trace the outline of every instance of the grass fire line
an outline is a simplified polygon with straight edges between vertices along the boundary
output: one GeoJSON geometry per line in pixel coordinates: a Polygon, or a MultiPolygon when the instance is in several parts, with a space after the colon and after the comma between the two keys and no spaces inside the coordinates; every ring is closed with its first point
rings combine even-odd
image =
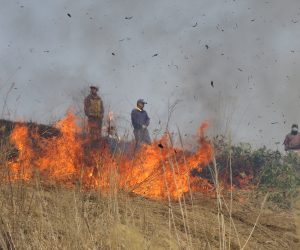
{"type": "MultiPolygon", "coordinates": [[[[23,180],[28,181],[32,179],[36,170],[44,181],[53,181],[71,187],[80,182],[85,189],[95,189],[100,188],[104,193],[111,188],[111,177],[113,173],[118,189],[132,192],[145,197],[156,199],[165,199],[169,193],[171,199],[176,199],[189,191],[189,186],[188,179],[194,179],[190,174],[191,170],[195,168],[200,171],[210,163],[213,157],[213,147],[209,141],[205,138],[204,133],[208,127],[208,123],[203,123],[199,129],[198,136],[198,148],[194,153],[185,154],[184,149],[174,148],[169,141],[168,135],[164,135],[161,139],[155,141],[150,145],[145,145],[134,156],[123,153],[117,154],[112,154],[109,149],[103,144],[95,148],[85,149],[88,142],[80,136],[83,130],[76,124],[76,118],[74,114],[68,113],[66,117],[57,123],[55,126],[60,131],[60,135],[49,138],[43,138],[37,133],[32,133],[30,137],[27,125],[17,125],[13,130],[10,137],[11,142],[15,145],[18,151],[18,156],[8,164],[11,172],[10,175],[11,180],[23,180]]],[[[199,177],[194,177],[195,181],[191,180],[191,190],[208,190],[212,185],[206,180],[199,177]]]]}

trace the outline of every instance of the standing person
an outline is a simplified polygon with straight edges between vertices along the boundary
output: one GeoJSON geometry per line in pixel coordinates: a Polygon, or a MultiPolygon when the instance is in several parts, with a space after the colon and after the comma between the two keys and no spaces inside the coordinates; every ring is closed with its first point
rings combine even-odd
{"type": "Polygon", "coordinates": [[[90,86],[90,94],[85,98],[84,103],[84,110],[85,114],[88,118],[88,127],[91,141],[99,140],[101,137],[102,126],[104,111],[103,102],[101,98],[99,96],[97,92],[98,92],[98,87],[94,86],[90,86]]]}
{"type": "Polygon", "coordinates": [[[148,127],[150,123],[150,118],[149,118],[147,113],[144,109],[144,105],[147,104],[143,99],[138,99],[136,108],[132,110],[131,115],[132,124],[134,128],[134,133],[136,145],[136,149],[140,147],[143,144],[151,144],[151,141],[150,136],[148,131],[148,127]]]}
{"type": "Polygon", "coordinates": [[[299,150],[300,148],[300,134],[298,132],[298,126],[297,124],[293,124],[291,129],[291,133],[288,134],[285,139],[283,145],[284,143],[285,149],[286,151],[291,150],[299,150]]]}

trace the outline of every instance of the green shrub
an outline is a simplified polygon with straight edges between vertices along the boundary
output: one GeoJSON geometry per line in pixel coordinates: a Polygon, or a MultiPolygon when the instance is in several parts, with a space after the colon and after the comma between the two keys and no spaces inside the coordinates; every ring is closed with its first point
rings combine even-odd
{"type": "Polygon", "coordinates": [[[276,203],[281,207],[290,207],[292,198],[294,197],[300,184],[300,157],[294,152],[282,153],[277,150],[272,150],[268,149],[264,146],[254,150],[249,143],[242,143],[235,145],[230,145],[224,136],[219,136],[214,139],[214,144],[216,151],[216,160],[219,168],[220,178],[225,182],[230,183],[229,159],[230,151],[231,149],[231,163],[233,184],[238,187],[241,187],[240,183],[242,179],[250,175],[252,179],[250,184],[255,185],[258,192],[270,192],[269,200],[276,203]]]}
{"type": "Polygon", "coordinates": [[[276,203],[281,207],[290,207],[292,198],[296,195],[298,188],[300,184],[300,177],[299,173],[300,159],[298,155],[293,152],[289,152],[288,154],[279,158],[274,158],[272,161],[265,165],[260,175],[259,186],[260,191],[264,192],[269,191],[270,193],[269,200],[270,200],[276,203]]]}

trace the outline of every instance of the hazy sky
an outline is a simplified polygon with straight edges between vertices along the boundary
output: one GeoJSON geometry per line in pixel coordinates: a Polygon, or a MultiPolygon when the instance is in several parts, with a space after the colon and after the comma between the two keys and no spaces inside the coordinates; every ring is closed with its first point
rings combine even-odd
{"type": "Polygon", "coordinates": [[[3,117],[13,119],[30,119],[40,122],[51,122],[62,117],[70,106],[74,105],[74,99],[92,83],[99,86],[107,109],[112,109],[122,126],[130,127],[129,118],[130,112],[138,98],[145,98],[149,103],[146,108],[151,118],[151,131],[159,127],[167,121],[168,105],[178,101],[170,123],[173,130],[177,124],[183,133],[194,133],[202,120],[210,120],[212,133],[223,132],[230,128],[235,141],[247,141],[256,145],[264,144],[274,148],[276,142],[282,142],[284,136],[290,129],[291,123],[300,122],[300,69],[300,0],[222,0],[105,0],[66,1],[60,0],[43,1],[39,0],[0,0],[0,89],[1,113],[3,117]],[[13,90],[8,91],[14,82],[13,90]],[[7,99],[7,106],[3,105],[7,99]]]}

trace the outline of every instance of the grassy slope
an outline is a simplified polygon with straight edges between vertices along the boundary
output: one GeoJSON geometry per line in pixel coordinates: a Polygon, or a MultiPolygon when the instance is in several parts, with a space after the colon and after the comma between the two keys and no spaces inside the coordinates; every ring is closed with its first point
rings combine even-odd
{"type": "MultiPolygon", "coordinates": [[[[88,192],[77,189],[68,189],[50,184],[42,184],[34,180],[30,183],[0,184],[0,249],[13,246],[17,249],[185,249],[189,246],[193,249],[219,249],[219,229],[216,200],[200,194],[195,195],[193,207],[187,199],[185,209],[188,218],[183,220],[179,203],[172,203],[170,207],[167,201],[153,201],[132,195],[121,193],[117,195],[102,195],[98,192],[88,192]],[[176,227],[174,231],[174,223],[176,227]]],[[[288,211],[276,211],[265,208],[261,216],[260,221],[246,249],[300,249],[299,240],[296,234],[296,229],[292,214],[288,211]]],[[[258,215],[260,199],[249,199],[249,193],[243,194],[236,194],[233,203],[233,218],[241,245],[246,241],[258,215]]],[[[239,249],[238,239],[232,226],[231,233],[231,249],[239,249]]],[[[225,208],[223,212],[226,228],[225,233],[228,240],[230,230],[228,213],[225,208]]]]}

